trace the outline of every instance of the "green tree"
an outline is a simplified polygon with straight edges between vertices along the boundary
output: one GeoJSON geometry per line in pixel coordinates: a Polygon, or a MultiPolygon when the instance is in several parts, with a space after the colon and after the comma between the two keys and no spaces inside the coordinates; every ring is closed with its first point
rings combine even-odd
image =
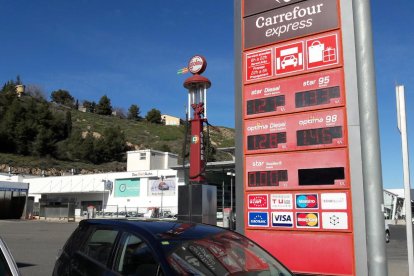
{"type": "MultiPolygon", "coordinates": [[[[1,142],[0,151],[25,155],[34,154],[39,156],[55,154],[55,145],[60,141],[66,139],[65,128],[65,120],[58,114],[53,114],[50,110],[47,102],[30,97],[23,97],[19,99],[15,98],[6,106],[1,105],[1,112],[3,116],[0,117],[0,132],[3,134],[0,136],[1,142]]],[[[0,103],[3,104],[4,97],[0,97],[0,103]]]]}
{"type": "Polygon", "coordinates": [[[149,111],[148,112],[145,118],[146,118],[147,121],[151,123],[161,124],[162,120],[161,119],[161,112],[158,110],[154,108],[149,111]]]}
{"type": "Polygon", "coordinates": [[[126,143],[126,139],[124,134],[119,127],[109,127],[104,130],[102,137],[101,137],[95,141],[95,152],[98,157],[99,163],[103,162],[118,161],[122,161],[124,155],[127,148],[126,143]]]}
{"type": "Polygon", "coordinates": [[[128,113],[127,118],[131,120],[139,120],[140,118],[140,109],[138,105],[134,104],[132,104],[128,110],[128,113]]]}
{"type": "Polygon", "coordinates": [[[105,95],[101,97],[101,98],[96,106],[96,113],[102,115],[111,115],[112,113],[112,111],[111,100],[105,95]]]}
{"type": "Polygon", "coordinates": [[[74,97],[66,90],[58,89],[60,90],[54,91],[51,94],[51,98],[53,102],[67,106],[73,108],[74,106],[74,97]]]}

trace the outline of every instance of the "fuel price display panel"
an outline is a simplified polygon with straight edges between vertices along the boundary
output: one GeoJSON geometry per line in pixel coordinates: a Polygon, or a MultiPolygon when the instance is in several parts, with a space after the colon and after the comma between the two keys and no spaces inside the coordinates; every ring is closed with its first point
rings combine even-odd
{"type": "Polygon", "coordinates": [[[343,73],[341,69],[337,69],[298,77],[266,82],[262,83],[245,86],[244,91],[244,114],[246,119],[251,118],[303,111],[319,109],[340,106],[344,105],[343,73]]]}
{"type": "Polygon", "coordinates": [[[249,154],[254,153],[272,152],[313,149],[320,148],[342,147],[347,145],[347,141],[345,133],[345,117],[343,109],[330,109],[313,112],[306,112],[295,114],[262,118],[245,121],[245,153],[249,154]]]}
{"type": "Polygon", "coordinates": [[[245,174],[246,191],[255,190],[276,190],[339,189],[348,188],[349,186],[347,149],[341,148],[332,150],[314,151],[292,152],[286,153],[246,156],[245,160],[246,176],[245,174]]]}

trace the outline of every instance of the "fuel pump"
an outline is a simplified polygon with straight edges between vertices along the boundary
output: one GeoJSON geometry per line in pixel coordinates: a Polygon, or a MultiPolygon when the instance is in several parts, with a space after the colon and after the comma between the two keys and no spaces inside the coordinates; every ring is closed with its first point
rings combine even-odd
{"type": "Polygon", "coordinates": [[[193,222],[201,222],[211,224],[216,224],[217,200],[217,193],[216,186],[212,185],[208,185],[205,174],[205,170],[207,163],[206,156],[207,154],[205,146],[204,124],[207,124],[207,91],[211,86],[210,80],[201,75],[207,67],[207,63],[204,57],[197,55],[191,58],[188,65],[188,69],[193,75],[186,79],[183,85],[188,91],[188,108],[187,112],[189,119],[191,129],[190,150],[189,182],[184,186],[179,186],[178,203],[178,218],[182,220],[187,220],[193,222]]]}

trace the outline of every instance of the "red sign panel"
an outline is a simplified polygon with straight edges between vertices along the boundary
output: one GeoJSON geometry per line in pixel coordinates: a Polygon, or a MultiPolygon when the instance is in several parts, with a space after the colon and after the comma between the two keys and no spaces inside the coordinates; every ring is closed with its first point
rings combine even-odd
{"type": "Polygon", "coordinates": [[[337,34],[329,34],[331,35],[317,37],[306,41],[307,57],[307,65],[308,69],[320,68],[331,65],[339,63],[338,48],[338,38],[337,34]]]}
{"type": "Polygon", "coordinates": [[[270,77],[273,75],[273,63],[272,65],[273,56],[272,49],[265,49],[260,51],[252,52],[246,55],[246,79],[250,81],[251,80],[255,80],[270,77]]]}
{"type": "Polygon", "coordinates": [[[256,231],[253,229],[246,229],[245,234],[270,252],[289,268],[294,271],[310,275],[355,275],[354,266],[354,255],[352,254],[354,241],[351,233],[334,232],[328,234],[324,232],[314,231],[304,228],[299,231],[274,231],[273,229],[268,231],[256,231]],[[327,260],[333,260],[328,262],[327,260]]]}
{"type": "Polygon", "coordinates": [[[249,85],[244,87],[244,112],[245,118],[252,118],[262,116],[276,115],[300,111],[313,110],[317,109],[344,105],[343,76],[341,68],[328,71],[290,78],[249,85]]]}
{"type": "Polygon", "coordinates": [[[347,144],[345,132],[345,115],[343,109],[332,109],[313,112],[308,112],[291,115],[270,117],[245,121],[245,152],[249,154],[274,151],[280,151],[312,149],[319,148],[342,147],[347,144]]]}
{"type": "Polygon", "coordinates": [[[305,69],[304,60],[304,49],[303,42],[298,42],[291,44],[287,44],[283,46],[279,47],[275,47],[276,69],[276,75],[280,75],[283,74],[303,71],[305,69]]]}
{"type": "Polygon", "coordinates": [[[246,185],[246,190],[269,190],[292,189],[335,189],[349,187],[347,149],[334,149],[336,150],[310,151],[250,156],[245,156],[245,163],[246,173],[245,177],[246,185]]]}
{"type": "Polygon", "coordinates": [[[314,36],[293,41],[288,43],[280,44],[272,48],[259,49],[251,52],[247,52],[244,56],[245,72],[245,83],[249,83],[257,81],[271,79],[317,71],[323,68],[332,68],[341,65],[341,50],[339,40],[341,35],[337,30],[323,35],[314,36]],[[274,56],[272,51],[274,51],[274,56]]]}
{"type": "Polygon", "coordinates": [[[305,274],[354,275],[353,229],[349,167],[345,90],[339,5],[343,1],[333,0],[241,0],[242,41],[243,59],[242,71],[243,85],[243,110],[244,214],[246,235],[258,242],[288,266],[293,271],[305,274]],[[332,252],[340,252],[341,257],[328,264],[323,261],[332,256],[332,252]]]}

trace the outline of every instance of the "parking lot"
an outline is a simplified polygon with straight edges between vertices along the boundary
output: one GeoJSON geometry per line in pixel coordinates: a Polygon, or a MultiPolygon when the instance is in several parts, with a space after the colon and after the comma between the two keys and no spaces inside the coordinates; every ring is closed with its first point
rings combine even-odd
{"type": "MultiPolygon", "coordinates": [[[[51,275],[58,250],[62,247],[69,236],[77,226],[77,222],[56,221],[34,220],[27,221],[21,220],[0,220],[0,234],[9,246],[23,275],[30,276],[38,276],[51,275]]],[[[406,242],[406,234],[404,225],[390,225],[391,237],[391,242],[386,245],[387,251],[389,275],[396,276],[404,276],[408,275],[407,253],[406,242]]]]}

